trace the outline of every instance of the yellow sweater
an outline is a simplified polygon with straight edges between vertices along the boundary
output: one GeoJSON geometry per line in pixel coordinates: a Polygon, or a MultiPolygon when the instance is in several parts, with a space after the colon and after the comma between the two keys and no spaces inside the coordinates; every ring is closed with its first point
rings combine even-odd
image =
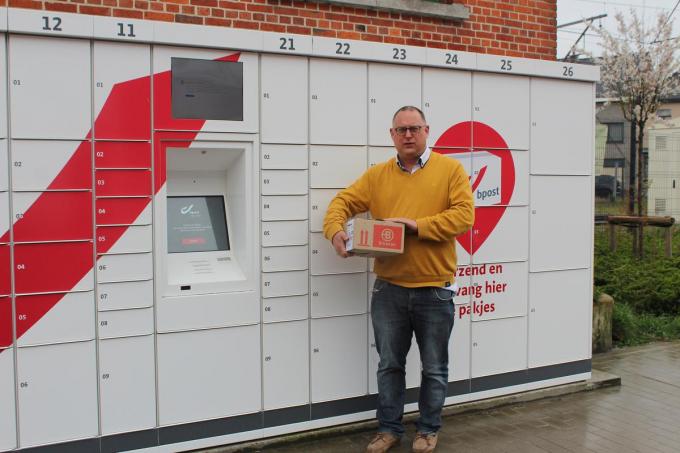
{"type": "Polygon", "coordinates": [[[446,282],[453,282],[456,269],[455,237],[465,232],[472,226],[474,219],[474,205],[468,177],[460,162],[433,152],[424,167],[412,174],[400,169],[395,159],[373,166],[348,188],[338,193],[329,205],[324,221],[324,235],[329,240],[342,229],[349,218],[368,210],[373,218],[382,219],[393,217],[404,217],[416,220],[419,234],[406,235],[403,255],[376,258],[374,270],[378,277],[394,284],[406,287],[441,286],[446,282]]]}

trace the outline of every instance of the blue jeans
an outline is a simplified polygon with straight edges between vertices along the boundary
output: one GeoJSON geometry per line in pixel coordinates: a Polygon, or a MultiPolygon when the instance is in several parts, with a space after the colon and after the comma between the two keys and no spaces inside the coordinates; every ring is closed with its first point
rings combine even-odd
{"type": "Polygon", "coordinates": [[[377,374],[378,394],[377,418],[379,422],[379,430],[401,436],[405,431],[402,423],[405,395],[405,371],[406,359],[414,332],[420,351],[422,372],[418,407],[421,414],[416,424],[418,432],[427,433],[437,432],[441,426],[441,412],[446,396],[448,381],[448,344],[454,322],[453,291],[436,287],[409,288],[398,286],[379,279],[375,283],[373,290],[371,312],[376,348],[380,358],[377,374]]]}

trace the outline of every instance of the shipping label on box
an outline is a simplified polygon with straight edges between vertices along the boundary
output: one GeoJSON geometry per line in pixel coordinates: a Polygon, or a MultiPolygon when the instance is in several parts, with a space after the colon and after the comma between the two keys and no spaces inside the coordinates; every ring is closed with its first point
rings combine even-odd
{"type": "Polygon", "coordinates": [[[355,218],[348,221],[346,225],[346,232],[349,238],[346,244],[346,250],[357,255],[374,256],[387,256],[403,253],[405,226],[400,223],[366,219],[360,218],[355,218]]]}

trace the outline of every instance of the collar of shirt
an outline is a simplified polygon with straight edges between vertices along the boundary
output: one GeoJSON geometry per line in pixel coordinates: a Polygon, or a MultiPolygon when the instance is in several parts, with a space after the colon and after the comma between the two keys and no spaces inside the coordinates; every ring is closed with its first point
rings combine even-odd
{"type": "MultiPolygon", "coordinates": [[[[428,146],[419,158],[417,162],[418,165],[414,165],[410,171],[411,175],[420,169],[421,169],[425,166],[431,155],[431,150],[428,146]]],[[[397,164],[401,170],[406,172],[410,172],[403,165],[400,160],[398,154],[395,159],[397,164]]]]}

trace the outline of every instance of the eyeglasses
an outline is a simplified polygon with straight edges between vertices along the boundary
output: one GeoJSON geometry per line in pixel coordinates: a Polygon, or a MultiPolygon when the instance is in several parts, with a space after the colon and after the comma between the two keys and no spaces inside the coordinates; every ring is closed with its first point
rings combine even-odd
{"type": "Polygon", "coordinates": [[[415,135],[419,133],[420,132],[422,128],[427,127],[425,126],[408,126],[406,127],[399,127],[393,128],[397,135],[401,136],[405,135],[407,131],[411,133],[411,135],[415,135]]]}

